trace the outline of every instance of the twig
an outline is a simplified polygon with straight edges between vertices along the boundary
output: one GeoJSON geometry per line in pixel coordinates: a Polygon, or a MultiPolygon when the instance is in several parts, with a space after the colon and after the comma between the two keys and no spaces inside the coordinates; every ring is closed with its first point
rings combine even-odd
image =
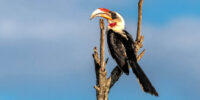
{"type": "Polygon", "coordinates": [[[144,54],[146,50],[145,48],[139,55],[138,57],[137,55],[137,61],[140,61],[144,54]]]}

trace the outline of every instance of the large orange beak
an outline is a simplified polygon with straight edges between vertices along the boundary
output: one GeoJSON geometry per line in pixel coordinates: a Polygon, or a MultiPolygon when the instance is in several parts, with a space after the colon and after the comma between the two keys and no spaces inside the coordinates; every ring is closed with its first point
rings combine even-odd
{"type": "Polygon", "coordinates": [[[96,17],[101,17],[105,18],[109,20],[112,20],[112,17],[109,10],[104,8],[99,8],[95,10],[92,14],[90,18],[91,19],[95,18],[96,17]]]}

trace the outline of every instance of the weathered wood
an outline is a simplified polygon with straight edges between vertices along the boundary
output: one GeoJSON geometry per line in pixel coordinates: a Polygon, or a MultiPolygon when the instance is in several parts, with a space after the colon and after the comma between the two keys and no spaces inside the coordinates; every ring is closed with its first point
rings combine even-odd
{"type": "Polygon", "coordinates": [[[97,48],[95,47],[93,56],[95,64],[96,80],[97,80],[96,82],[96,86],[93,87],[96,89],[97,100],[108,100],[108,96],[110,84],[111,82],[111,78],[108,78],[107,80],[107,73],[105,67],[108,60],[108,58],[105,63],[104,59],[104,55],[106,54],[104,54],[105,46],[105,27],[104,20],[102,19],[100,19],[100,27],[101,31],[100,42],[100,59],[99,61],[98,51],[97,53],[97,48]]]}
{"type": "MultiPolygon", "coordinates": [[[[141,31],[142,17],[142,8],[143,0],[139,0],[138,7],[138,16],[137,31],[136,40],[134,44],[135,51],[137,56],[138,56],[138,52],[139,52],[140,48],[144,47],[143,46],[143,44],[144,36],[141,35],[141,31]]],[[[143,56],[143,55],[145,51],[146,50],[143,50],[143,54],[142,55],[139,55],[141,59],[141,56],[143,56]]]]}
{"type": "Polygon", "coordinates": [[[142,8],[143,0],[139,0],[138,7],[138,18],[137,31],[137,36],[136,41],[139,41],[140,40],[141,32],[142,16],[142,8]]]}
{"type": "Polygon", "coordinates": [[[102,19],[100,19],[100,27],[101,31],[100,42],[100,62],[101,70],[104,71],[105,69],[105,64],[104,57],[105,43],[105,27],[104,20],[102,19]]]}
{"type": "Polygon", "coordinates": [[[95,66],[96,80],[96,85],[99,85],[99,73],[100,65],[100,61],[97,49],[97,47],[94,47],[94,51],[93,56],[95,66]]]}
{"type": "Polygon", "coordinates": [[[145,48],[139,55],[138,57],[137,55],[137,61],[140,61],[144,54],[146,50],[145,48]]]}

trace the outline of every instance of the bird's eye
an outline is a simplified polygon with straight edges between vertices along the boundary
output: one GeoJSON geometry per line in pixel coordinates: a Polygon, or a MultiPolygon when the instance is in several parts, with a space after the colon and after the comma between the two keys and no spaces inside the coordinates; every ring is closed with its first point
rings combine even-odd
{"type": "Polygon", "coordinates": [[[112,19],[116,19],[117,17],[116,13],[112,12],[111,13],[112,19]]]}

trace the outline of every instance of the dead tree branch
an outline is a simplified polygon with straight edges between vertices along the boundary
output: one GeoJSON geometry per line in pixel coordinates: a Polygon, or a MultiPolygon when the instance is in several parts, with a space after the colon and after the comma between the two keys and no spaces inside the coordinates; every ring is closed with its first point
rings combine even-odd
{"type": "Polygon", "coordinates": [[[106,62],[109,60],[107,59],[105,63],[104,59],[105,41],[105,27],[103,19],[100,19],[100,24],[101,34],[100,38],[101,36],[100,41],[101,39],[100,46],[100,61],[99,58],[96,46],[94,49],[94,53],[93,56],[95,65],[96,77],[97,81],[96,82],[96,86],[93,87],[96,89],[97,100],[108,100],[108,95],[110,87],[111,79],[112,78],[108,78],[107,80],[107,73],[105,68],[106,64],[106,62]]]}
{"type": "Polygon", "coordinates": [[[96,85],[99,85],[99,73],[100,65],[100,61],[97,49],[97,47],[94,47],[94,51],[93,56],[95,66],[96,80],[96,85]]]}
{"type": "Polygon", "coordinates": [[[101,70],[104,71],[105,71],[105,64],[104,57],[105,43],[105,29],[104,20],[102,19],[100,19],[100,27],[101,31],[100,42],[101,40],[100,45],[100,62],[101,70]]]}
{"type": "MultiPolygon", "coordinates": [[[[105,63],[104,59],[104,55],[105,39],[105,27],[103,19],[100,19],[101,38],[100,39],[100,59],[96,46],[94,49],[93,57],[95,65],[96,79],[96,85],[94,87],[96,90],[97,100],[108,100],[108,95],[110,90],[119,79],[123,73],[121,69],[117,66],[113,69],[109,78],[107,78],[107,73],[105,67],[108,60],[108,58],[105,63]]],[[[133,45],[137,56],[137,61],[139,61],[143,56],[145,52],[145,48],[138,56],[139,49],[143,47],[143,44],[144,36],[141,35],[141,31],[142,15],[142,8],[143,0],[139,0],[138,7],[138,16],[137,33],[136,40],[133,45]]]]}
{"type": "MultiPolygon", "coordinates": [[[[137,31],[136,42],[135,40],[134,47],[136,52],[136,56],[137,55],[141,47],[142,48],[143,47],[143,43],[144,37],[145,36],[141,35],[141,31],[142,17],[142,8],[143,0],[139,0],[138,7],[138,18],[137,31]]],[[[139,58],[142,58],[143,54],[144,56],[145,48],[139,56],[139,58]]]]}

